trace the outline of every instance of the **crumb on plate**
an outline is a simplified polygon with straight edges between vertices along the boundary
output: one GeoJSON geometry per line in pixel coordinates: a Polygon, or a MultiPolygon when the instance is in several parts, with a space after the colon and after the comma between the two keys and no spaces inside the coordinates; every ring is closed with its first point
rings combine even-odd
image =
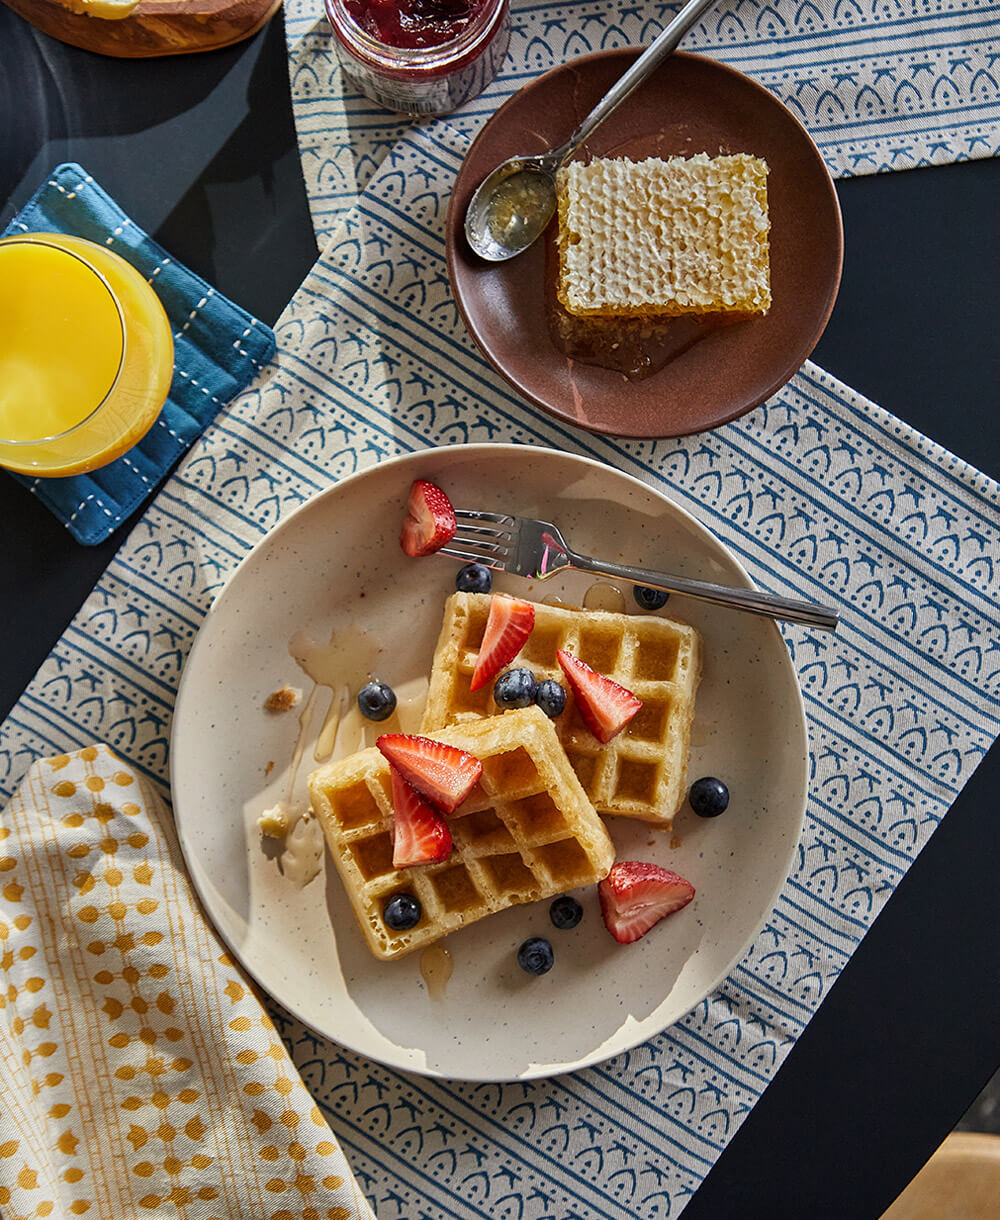
{"type": "Polygon", "coordinates": [[[264,702],[264,709],[270,712],[284,712],[290,710],[300,702],[302,695],[301,690],[286,685],[271,693],[264,702]]]}

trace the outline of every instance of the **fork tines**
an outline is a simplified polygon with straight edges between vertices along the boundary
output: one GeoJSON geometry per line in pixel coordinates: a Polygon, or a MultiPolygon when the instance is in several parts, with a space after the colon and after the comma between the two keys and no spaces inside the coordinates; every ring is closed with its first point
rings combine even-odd
{"type": "Polygon", "coordinates": [[[511,532],[517,523],[515,518],[508,515],[459,509],[454,512],[460,528],[466,528],[489,534],[509,536],[511,532]]]}
{"type": "Polygon", "coordinates": [[[504,570],[512,539],[512,530],[516,523],[514,518],[507,515],[459,509],[455,511],[458,529],[455,535],[440,553],[469,562],[476,562],[497,570],[504,570]]]}

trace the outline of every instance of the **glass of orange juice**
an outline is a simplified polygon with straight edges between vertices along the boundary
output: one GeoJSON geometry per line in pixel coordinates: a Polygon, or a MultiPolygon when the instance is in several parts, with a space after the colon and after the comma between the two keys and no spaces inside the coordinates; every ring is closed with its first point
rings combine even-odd
{"type": "Polygon", "coordinates": [[[61,476],[90,471],[110,462],[132,448],[153,425],[169,392],[173,369],[173,343],[169,321],[155,292],[132,265],[106,248],[74,236],[41,232],[0,239],[0,466],[26,474],[61,476]]]}

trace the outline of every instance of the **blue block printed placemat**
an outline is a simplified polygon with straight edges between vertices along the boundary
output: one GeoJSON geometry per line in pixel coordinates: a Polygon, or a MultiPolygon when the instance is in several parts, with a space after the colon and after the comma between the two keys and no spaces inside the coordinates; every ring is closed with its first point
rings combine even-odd
{"type": "Polygon", "coordinates": [[[137,226],[79,164],[67,163],[58,166],[2,234],[51,232],[77,235],[112,249],[136,267],[157,292],[170,321],[174,342],[174,375],[168,397],[154,426],[128,453],[92,473],[58,478],[43,478],[14,475],[61,520],[79,541],[90,546],[103,541],[148,497],[226,401],[243,389],[272,357],[275,342],[273,331],[222,295],[172,257],[137,226]]]}
{"type": "Polygon", "coordinates": [[[482,1086],[425,1079],[392,1071],[318,1038],[271,1005],[300,1070],[334,1128],[380,1217],[652,1218],[677,1215],[765,1087],[903,874],[1000,729],[1000,660],[997,564],[1000,559],[1000,488],[810,363],[764,407],[715,432],[681,440],[620,442],[575,431],[527,408],[480,357],[461,325],[444,269],[443,225],[446,197],[465,144],[451,131],[419,134],[397,145],[278,324],[279,353],[273,370],[218,417],[136,528],[6,724],[0,737],[0,787],[9,792],[32,757],[101,737],[161,785],[165,780],[170,714],[180,670],[202,616],[240,559],[283,515],[328,484],[395,454],[462,440],[542,444],[599,458],[667,492],[711,527],[768,589],[838,601],[845,619],[836,637],[790,627],[785,634],[804,689],[812,740],[811,802],[793,871],[753,948],[723,986],[674,1028],[603,1065],[547,1081],[482,1086]]]}
{"type": "MultiPolygon", "coordinates": [[[[998,155],[1000,148],[1000,4],[994,0],[721,0],[684,38],[682,49],[707,54],[751,76],[775,94],[810,131],[834,176],[861,175],[998,155]]],[[[412,119],[384,111],[343,82],[322,7],[313,0],[286,0],[285,9],[293,103],[303,168],[317,236],[325,242],[396,141],[413,126],[412,119]]],[[[557,0],[538,3],[513,0],[510,51],[501,73],[485,92],[453,114],[425,125],[434,130],[447,122],[470,141],[507,96],[544,71],[593,50],[647,45],[682,6],[660,0],[557,0]]]]}
{"type": "MultiPolygon", "coordinates": [[[[510,88],[572,51],[643,41],[671,10],[658,4],[515,5],[516,48],[496,93],[471,105],[479,115],[412,125],[337,91],[303,104],[303,82],[339,81],[316,10],[290,0],[289,28],[303,162],[312,181],[314,217],[329,246],[277,325],[278,354],[272,370],[220,413],[134,530],[0,732],[0,791],[10,793],[33,758],[101,738],[161,785],[165,784],[170,716],[180,671],[203,615],[241,558],[275,523],[319,489],[398,453],[463,441],[546,445],[600,459],[669,494],[713,529],[765,588],[839,602],[845,621],[835,637],[789,626],[784,633],[803,688],[811,732],[810,796],[805,827],[790,878],[744,960],[720,988],[673,1028],[602,1065],[549,1080],[486,1086],[428,1079],[386,1069],[314,1035],[272,1002],[271,1010],[309,1088],[329,1119],[381,1219],[653,1220],[677,1216],[761,1094],[908,867],[1000,731],[1000,487],[810,362],[765,406],[714,432],[670,441],[621,441],[589,435],[530,410],[484,361],[462,326],[446,277],[443,232],[447,199],[474,127],[510,88]]],[[[935,127],[935,150],[910,144],[919,160],[985,155],[964,143],[996,122],[996,81],[976,78],[991,96],[976,110],[971,82],[982,66],[992,71],[996,9],[893,3],[884,13],[837,5],[765,5],[744,3],[720,7],[717,30],[757,30],[743,41],[776,78],[786,70],[824,82],[831,62],[856,56],[858,81],[883,67],[916,80],[920,100],[863,129],[857,123],[823,149],[840,173],[849,147],[871,150],[875,169],[892,168],[888,141],[917,141],[919,123],[935,127]],[[948,107],[915,68],[918,43],[930,60],[967,58],[952,71],[969,103],[948,107]]]]}

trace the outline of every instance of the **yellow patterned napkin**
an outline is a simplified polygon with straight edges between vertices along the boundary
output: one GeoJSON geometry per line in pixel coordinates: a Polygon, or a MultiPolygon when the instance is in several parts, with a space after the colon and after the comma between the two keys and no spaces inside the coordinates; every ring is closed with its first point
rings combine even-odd
{"type": "Polygon", "coordinates": [[[169,812],[154,792],[105,746],[95,746],[35,764],[0,820],[0,1213],[4,1218],[89,1216],[109,1220],[162,1216],[199,1220],[259,1217],[263,1220],[374,1220],[340,1148],[300,1079],[261,1004],[200,912],[184,871],[169,812]]]}

